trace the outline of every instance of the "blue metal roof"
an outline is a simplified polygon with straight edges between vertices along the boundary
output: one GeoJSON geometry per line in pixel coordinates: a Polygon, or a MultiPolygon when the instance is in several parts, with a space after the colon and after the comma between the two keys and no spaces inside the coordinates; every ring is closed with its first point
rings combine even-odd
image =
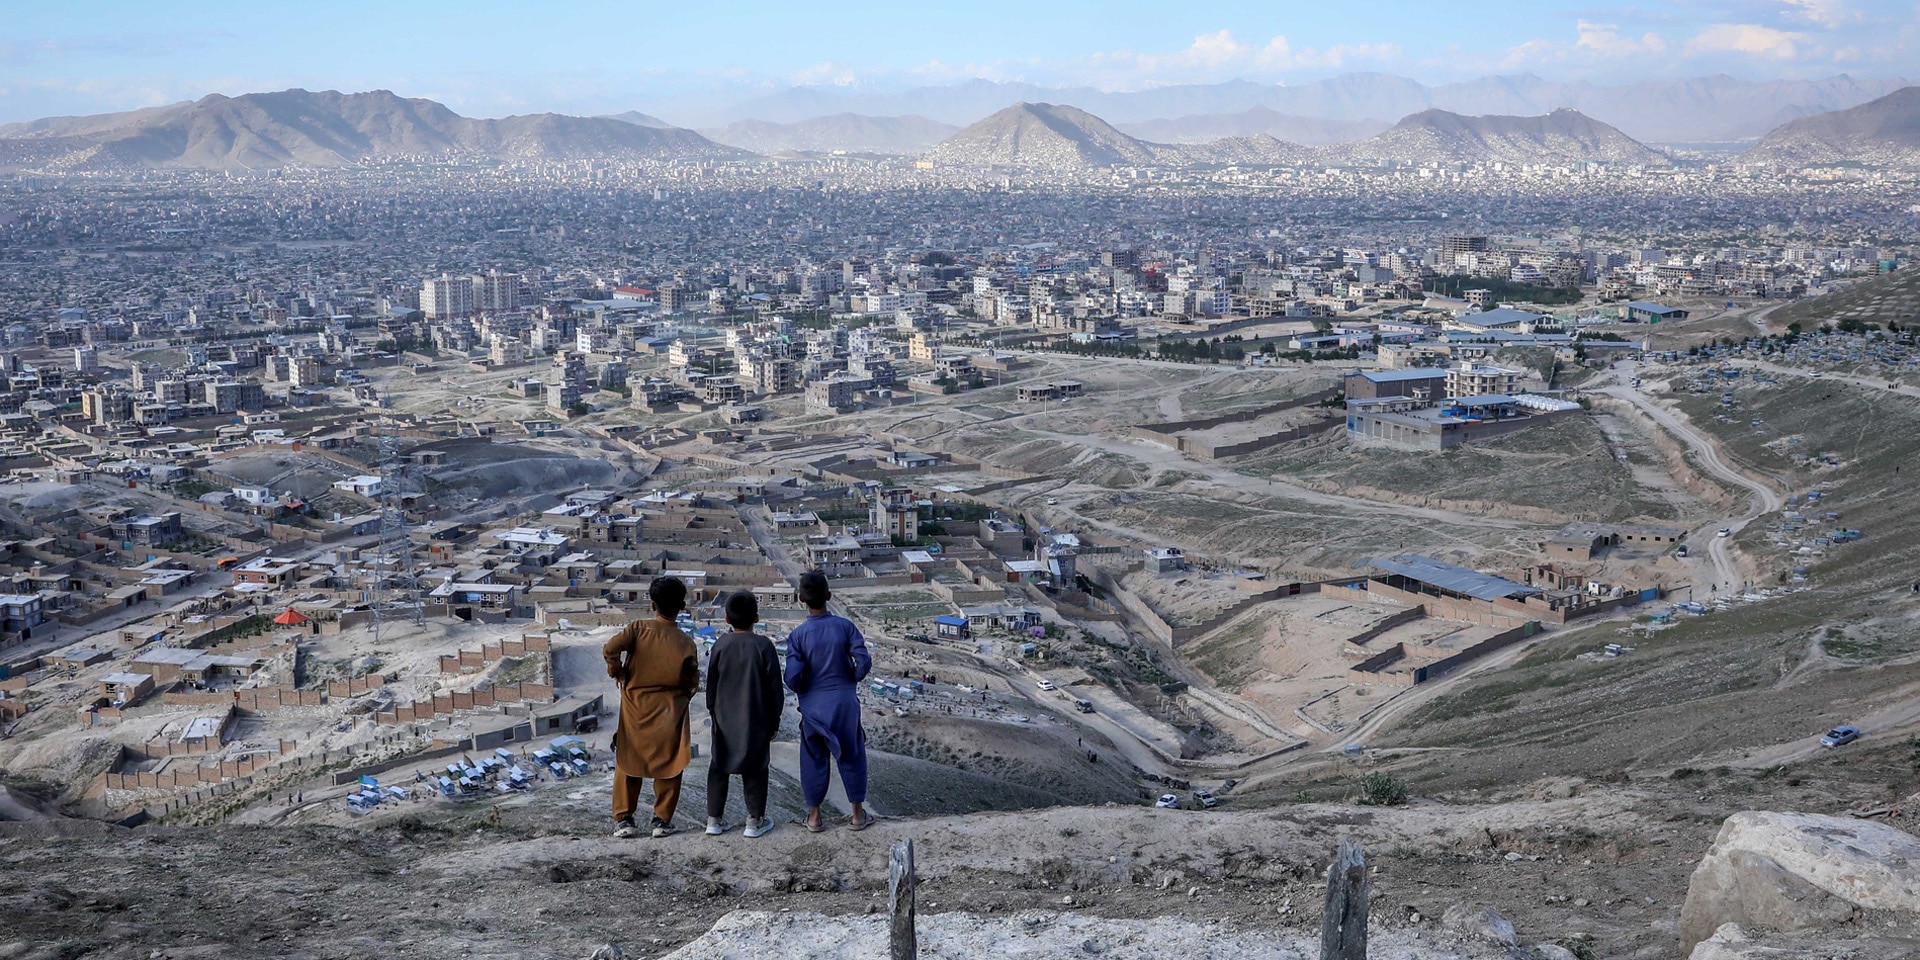
{"type": "Polygon", "coordinates": [[[1417,368],[1401,370],[1381,370],[1361,371],[1354,375],[1363,377],[1374,383],[1400,382],[1413,380],[1444,379],[1446,375],[1445,369],[1435,368],[1417,368]]]}
{"type": "Polygon", "coordinates": [[[1537,595],[1543,591],[1536,588],[1420,555],[1403,554],[1373,560],[1371,565],[1376,569],[1410,578],[1452,592],[1488,601],[1504,598],[1537,595]]]}
{"type": "Polygon", "coordinates": [[[966,626],[968,622],[967,618],[958,616],[946,615],[935,617],[935,623],[939,624],[955,626],[966,626]]]}
{"type": "Polygon", "coordinates": [[[1680,312],[1681,308],[1673,307],[1645,301],[1633,301],[1624,305],[1629,309],[1634,309],[1663,315],[1680,312]]]}
{"type": "Polygon", "coordinates": [[[1498,308],[1475,314],[1469,314],[1460,318],[1460,322],[1482,327],[1504,324],[1529,323],[1543,319],[1543,315],[1509,308],[1498,308]]]}

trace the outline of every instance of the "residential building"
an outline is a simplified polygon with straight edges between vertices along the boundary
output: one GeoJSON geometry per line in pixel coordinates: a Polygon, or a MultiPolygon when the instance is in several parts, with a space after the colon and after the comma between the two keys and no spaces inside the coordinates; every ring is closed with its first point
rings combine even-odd
{"type": "Polygon", "coordinates": [[[1519,392],[1520,381],[1527,375],[1523,372],[1495,366],[1463,362],[1457,362],[1445,369],[1446,383],[1446,397],[1459,398],[1492,395],[1509,395],[1519,392]]]}
{"type": "Polygon", "coordinates": [[[475,312],[473,277],[444,274],[439,277],[426,279],[422,284],[420,292],[420,309],[428,319],[438,319],[469,316],[475,312]]]}

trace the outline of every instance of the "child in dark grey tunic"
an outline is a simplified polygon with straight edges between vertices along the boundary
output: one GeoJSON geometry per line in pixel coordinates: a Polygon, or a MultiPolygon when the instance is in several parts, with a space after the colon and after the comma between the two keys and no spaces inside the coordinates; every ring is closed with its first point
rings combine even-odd
{"type": "Polygon", "coordinates": [[[771,830],[771,820],[766,816],[770,741],[778,732],[784,699],[779,659],[769,639],[752,631],[758,620],[758,601],[751,592],[741,591],[729,596],[724,613],[733,630],[717,639],[708,660],[706,702],[712,721],[712,758],[707,781],[707,835],[721,835],[731,828],[723,819],[732,774],[741,776],[747,815],[745,835],[753,839],[771,830]]]}

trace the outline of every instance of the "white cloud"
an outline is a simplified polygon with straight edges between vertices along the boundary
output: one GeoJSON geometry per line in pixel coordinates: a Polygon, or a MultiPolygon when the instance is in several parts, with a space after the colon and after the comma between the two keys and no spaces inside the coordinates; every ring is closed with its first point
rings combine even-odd
{"type": "Polygon", "coordinates": [[[1787,13],[1825,28],[1833,29],[1857,18],[1857,14],[1848,7],[1844,0],[1782,0],[1788,5],[1787,13]]]}
{"type": "Polygon", "coordinates": [[[827,85],[846,87],[855,85],[859,79],[858,75],[852,67],[828,61],[799,70],[790,77],[795,84],[804,86],[827,85]]]}
{"type": "Polygon", "coordinates": [[[1105,51],[1072,61],[1028,65],[1044,71],[1081,77],[1109,88],[1126,88],[1157,83],[1219,80],[1237,76],[1282,74],[1290,71],[1337,68],[1356,62],[1384,62],[1400,58],[1401,47],[1388,43],[1341,44],[1325,47],[1296,47],[1285,35],[1277,35],[1260,45],[1243,41],[1225,29],[1197,36],[1189,45],[1171,53],[1143,53],[1131,50],[1105,51]]]}
{"type": "Polygon", "coordinates": [[[1707,26],[1685,43],[1685,53],[1690,56],[1720,53],[1738,53],[1784,60],[1796,59],[1800,52],[1800,46],[1806,39],[1805,34],[1780,30],[1757,24],[1718,23],[1707,26]]]}
{"type": "Polygon", "coordinates": [[[1654,32],[1649,32],[1638,38],[1623,35],[1616,25],[1578,20],[1576,27],[1577,36],[1576,47],[1604,56],[1615,57],[1650,53],[1659,54],[1668,48],[1665,38],[1654,32]]]}

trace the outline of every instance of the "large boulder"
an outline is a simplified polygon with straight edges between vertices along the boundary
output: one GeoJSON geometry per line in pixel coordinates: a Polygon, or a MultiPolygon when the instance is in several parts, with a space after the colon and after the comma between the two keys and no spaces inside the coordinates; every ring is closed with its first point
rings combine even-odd
{"type": "Polygon", "coordinates": [[[1492,908],[1462,903],[1451,906],[1442,916],[1442,927],[1463,936],[1512,947],[1517,943],[1516,929],[1510,921],[1492,908]]]}
{"type": "Polygon", "coordinates": [[[1696,944],[1686,960],[1806,960],[1810,958],[1846,958],[1850,960],[1912,960],[1920,950],[1920,942],[1908,937],[1842,936],[1834,932],[1800,934],[1752,936],[1735,924],[1722,925],[1713,937],[1696,944]]]}
{"type": "Polygon", "coordinates": [[[1920,838],[1884,824],[1847,818],[1798,813],[1744,812],[1728,817],[1714,843],[1693,874],[1679,924],[1683,956],[1725,924],[1787,932],[1814,930],[1847,921],[1859,909],[1920,912],[1920,838]]]}

